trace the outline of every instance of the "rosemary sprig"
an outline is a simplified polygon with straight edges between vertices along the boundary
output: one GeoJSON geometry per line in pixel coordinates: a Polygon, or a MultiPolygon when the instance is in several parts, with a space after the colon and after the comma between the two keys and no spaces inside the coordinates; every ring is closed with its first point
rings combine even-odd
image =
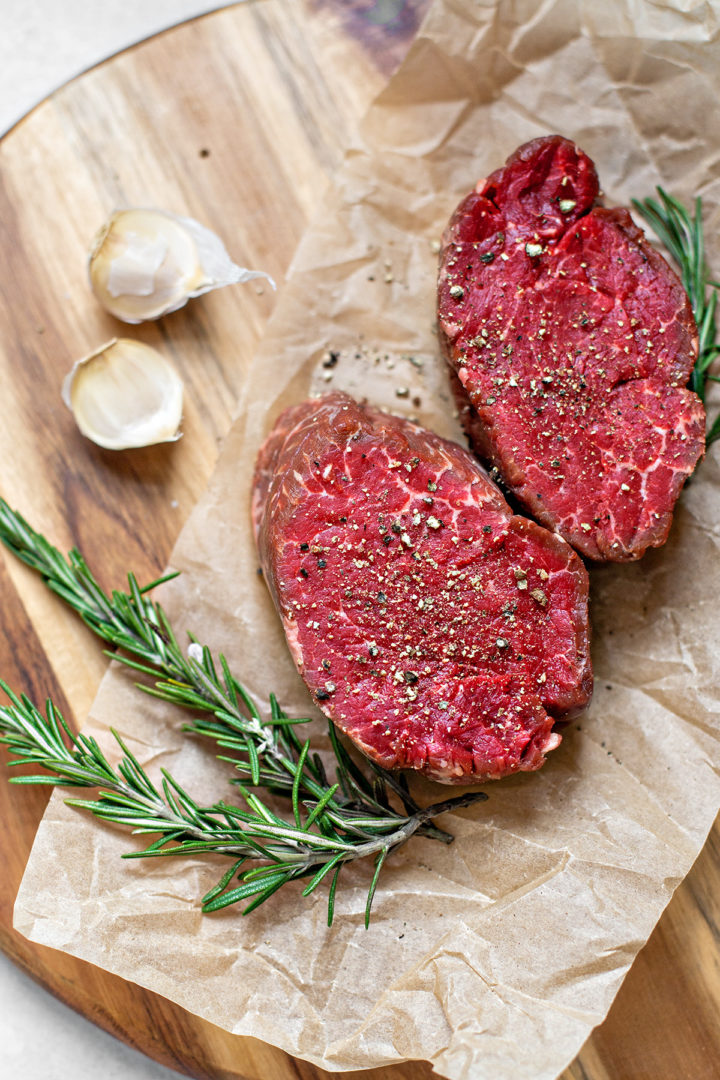
{"type": "Polygon", "coordinates": [[[212,738],[225,753],[217,756],[233,764],[239,776],[234,780],[248,810],[221,803],[202,810],[168,774],[164,774],[161,795],[117,736],[123,756],[116,770],[110,766],[94,739],[74,735],[50,701],[44,715],[25,697],[20,698],[2,683],[12,705],[0,708],[1,739],[22,763],[35,763],[50,772],[50,777],[18,777],[14,782],[68,784],[104,788],[97,801],[70,801],[106,819],[132,825],[137,831],[160,833],[158,841],[130,857],[191,854],[206,850],[238,857],[233,867],[202,902],[207,912],[252,897],[249,912],[289,881],[313,874],[307,895],[332,871],[328,915],[331,922],[338,875],[345,862],[375,854],[377,867],[368,894],[367,919],[377,879],[387,855],[416,832],[449,843],[452,837],[432,823],[439,814],[487,797],[480,791],[422,809],[411,797],[406,782],[370,763],[372,777],[364,774],[330,728],[337,780],[331,783],[319,754],[311,754],[309,741],[301,742],[294,727],[307,719],[290,719],[270,695],[270,717],[264,721],[252,697],[232,674],[224,655],[215,660],[209,648],[192,639],[185,656],[162,608],[146,595],[152,587],[176,575],[170,574],[142,588],[131,573],[128,593],[104,592],[77,549],[65,557],[0,498],[0,539],[16,556],[40,574],[48,586],[75,611],[96,634],[120,651],[107,654],[154,680],[152,685],[138,684],[145,692],[204,714],[184,726],[186,731],[212,738]],[[246,784],[289,798],[292,808],[292,825],[276,815],[246,784]],[[401,801],[404,814],[393,807],[392,795],[401,801]],[[229,887],[236,872],[242,884],[229,887]]]}
{"type": "Polygon", "coordinates": [[[374,855],[376,868],[368,893],[365,922],[369,924],[370,910],[380,868],[390,852],[407,841],[422,825],[443,812],[474,802],[478,794],[447,800],[407,817],[378,818],[364,823],[364,839],[358,839],[355,829],[320,827],[322,816],[316,803],[303,824],[297,811],[294,824],[282,820],[255,794],[243,790],[247,810],[221,802],[202,808],[165,769],[160,791],[117,733],[112,733],[123,755],[116,766],[111,765],[94,737],[74,734],[50,700],[43,715],[26,696],[19,697],[0,679],[10,704],[0,707],[0,739],[17,758],[9,764],[39,766],[51,774],[14,777],[12,783],[101,788],[95,800],[69,799],[67,804],[88,810],[100,819],[132,827],[135,834],[153,834],[159,837],[143,850],[124,854],[124,858],[195,855],[209,852],[230,857],[234,863],[202,900],[203,911],[209,912],[250,899],[243,913],[253,910],[284,885],[299,878],[311,877],[302,894],[308,897],[331,871],[334,877],[328,903],[328,923],[332,924],[336,882],[343,863],[374,855]],[[229,887],[237,875],[240,885],[229,887]]]}
{"type": "MultiPolygon", "coordinates": [[[[248,783],[297,800],[301,796],[324,800],[329,784],[320,756],[304,752],[294,726],[308,722],[305,718],[289,719],[271,694],[271,714],[264,722],[256,703],[230,671],[224,655],[216,659],[193,638],[185,655],[161,606],[146,595],[153,587],[177,575],[171,573],[141,588],[132,574],[128,575],[129,592],[104,592],[77,549],[71,550],[67,558],[0,498],[0,539],[16,556],[39,573],[50,589],[79,614],[92,631],[119,651],[107,651],[107,655],[153,679],[152,685],[136,684],[148,694],[210,716],[196,718],[185,726],[185,730],[213,739],[220,748],[233,753],[220,755],[235,766],[240,784],[248,783]]],[[[322,813],[332,823],[332,813],[350,803],[357,804],[362,814],[387,816],[387,796],[359,772],[335,739],[334,748],[340,770],[338,779],[345,797],[330,797],[322,813]]],[[[394,783],[386,773],[379,782],[383,788],[394,783]]],[[[405,795],[411,813],[420,808],[405,795]]]]}
{"type": "MultiPolygon", "coordinates": [[[[716,312],[719,282],[712,279],[706,260],[702,222],[702,200],[698,196],[693,215],[676,199],[658,186],[659,203],[656,199],[632,200],[633,206],[648,223],[676,262],[680,270],[682,283],[689,297],[698,329],[699,341],[698,357],[690,378],[690,386],[704,403],[708,380],[720,382],[720,377],[710,374],[709,369],[720,353],[720,346],[717,341],[716,312]]],[[[706,434],[706,446],[710,446],[720,435],[720,415],[715,418],[706,434]]]]}

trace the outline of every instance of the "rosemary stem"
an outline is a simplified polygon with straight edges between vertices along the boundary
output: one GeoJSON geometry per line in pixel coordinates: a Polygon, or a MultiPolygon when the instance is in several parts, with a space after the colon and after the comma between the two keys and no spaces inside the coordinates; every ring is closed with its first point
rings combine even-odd
{"type": "Polygon", "coordinates": [[[139,685],[148,693],[207,716],[195,718],[183,729],[214,740],[241,775],[235,779],[247,809],[222,803],[201,808],[167,772],[159,791],[118,735],[113,732],[123,754],[116,767],[111,766],[92,735],[74,735],[50,701],[44,715],[26,698],[20,698],[0,680],[11,704],[0,708],[0,739],[15,756],[14,764],[35,764],[50,775],[16,776],[13,782],[98,788],[96,800],[67,800],[99,817],[159,837],[145,849],[126,853],[125,858],[222,854],[235,862],[202,901],[206,913],[249,899],[243,913],[248,913],[289,881],[312,875],[302,894],[308,896],[329,874],[328,921],[332,921],[339,870],[348,862],[374,856],[375,865],[366,906],[366,925],[381,868],[389,854],[417,833],[449,844],[453,837],[431,822],[442,813],[487,798],[479,791],[421,809],[412,798],[405,782],[370,762],[371,776],[356,764],[330,724],[330,740],[335,759],[336,782],[329,782],[322,760],[296,735],[296,726],[307,721],[288,718],[270,694],[270,717],[265,723],[257,705],[219,655],[219,672],[208,646],[201,646],[191,635],[187,653],[182,650],[164,611],[129,574],[129,592],[105,594],[78,550],[64,556],[0,498],[0,539],[10,551],[42,576],[47,585],[116,651],[109,654],[154,681],[139,685]],[[292,800],[292,820],[280,818],[246,784],[292,800]],[[401,801],[404,812],[391,805],[391,794],[401,801]],[[240,885],[229,885],[236,874],[240,885]]]}

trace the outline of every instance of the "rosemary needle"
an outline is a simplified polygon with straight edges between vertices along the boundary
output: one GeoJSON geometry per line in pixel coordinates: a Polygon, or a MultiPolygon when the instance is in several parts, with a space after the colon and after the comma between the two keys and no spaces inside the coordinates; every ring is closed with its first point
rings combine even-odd
{"type": "MultiPolygon", "coordinates": [[[[710,366],[720,354],[720,346],[717,342],[716,309],[719,283],[711,278],[706,260],[702,220],[702,199],[697,197],[693,215],[676,199],[658,186],[659,201],[652,198],[632,201],[633,206],[652,228],[680,269],[682,283],[689,297],[698,330],[698,357],[690,378],[690,387],[704,403],[708,381],[720,381],[720,377],[710,374],[710,366]]],[[[720,436],[720,416],[717,416],[706,433],[707,448],[720,436]]]]}
{"type": "Polygon", "coordinates": [[[127,825],[139,834],[154,834],[158,839],[126,858],[220,854],[233,858],[233,865],[202,900],[204,912],[247,901],[246,914],[291,881],[311,877],[302,894],[309,895],[331,874],[327,922],[332,923],[338,876],[344,863],[375,856],[375,871],[368,890],[366,924],[381,869],[389,853],[417,833],[451,843],[452,837],[432,823],[439,814],[488,798],[483,792],[474,792],[421,809],[410,796],[406,783],[372,764],[370,778],[356,764],[330,727],[337,780],[330,783],[323,762],[294,731],[306,719],[290,719],[270,695],[270,717],[264,720],[252,697],[232,674],[224,655],[215,660],[209,648],[192,639],[185,656],[161,606],[147,596],[148,591],[171,574],[141,589],[133,575],[129,575],[129,592],[105,594],[77,549],[66,558],[0,498],[0,539],[16,556],[39,573],[48,586],[75,611],[96,634],[120,651],[111,656],[154,680],[142,690],[205,715],[186,723],[184,730],[211,738],[225,752],[218,757],[233,764],[244,808],[221,802],[202,808],[165,770],[158,788],[117,734],[113,733],[122,755],[117,765],[110,764],[94,737],[74,734],[50,700],[43,714],[26,696],[19,697],[0,679],[10,705],[0,706],[0,740],[17,759],[9,764],[37,765],[48,774],[13,777],[15,783],[101,788],[96,800],[67,800],[102,819],[127,825]],[[291,799],[292,821],[280,817],[249,786],[291,799]],[[400,798],[404,813],[393,808],[390,795],[400,798]]]}

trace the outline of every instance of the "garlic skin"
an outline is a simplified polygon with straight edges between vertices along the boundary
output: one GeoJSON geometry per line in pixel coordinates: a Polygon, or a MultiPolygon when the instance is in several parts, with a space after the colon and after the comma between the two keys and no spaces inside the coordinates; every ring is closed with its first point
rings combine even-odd
{"type": "Polygon", "coordinates": [[[76,363],[63,382],[62,398],[72,412],[81,433],[101,447],[114,450],[147,446],[177,440],[180,436],[179,426],[182,418],[183,384],[176,372],[161,354],[146,344],[128,339],[114,339],[76,363]]]}
{"type": "Polygon", "coordinates": [[[275,290],[275,282],[268,274],[239,267],[234,264],[220,239],[197,221],[155,209],[129,209],[115,212],[95,237],[89,259],[88,270],[92,289],[99,302],[110,314],[127,323],[137,324],[145,320],[156,319],[180,308],[191,298],[227,285],[265,277],[275,290]]]}

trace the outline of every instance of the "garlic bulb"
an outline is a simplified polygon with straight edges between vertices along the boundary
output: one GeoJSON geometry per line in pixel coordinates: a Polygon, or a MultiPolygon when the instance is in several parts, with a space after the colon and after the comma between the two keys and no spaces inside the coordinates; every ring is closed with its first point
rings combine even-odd
{"type": "Polygon", "coordinates": [[[256,278],[266,278],[274,289],[276,284],[268,274],[239,267],[234,265],[220,238],[196,221],[155,209],[131,209],[115,212],[96,236],[89,259],[89,274],[92,289],[97,299],[110,314],[127,323],[135,323],[158,318],[183,306],[188,299],[229,284],[246,282],[256,278]]]}
{"type": "Polygon", "coordinates": [[[182,412],[183,386],[181,379],[163,356],[148,345],[127,339],[113,339],[89,356],[78,361],[64,380],[62,391],[63,400],[71,410],[81,433],[97,444],[108,449],[121,449],[146,446],[178,439],[182,412]]]}

